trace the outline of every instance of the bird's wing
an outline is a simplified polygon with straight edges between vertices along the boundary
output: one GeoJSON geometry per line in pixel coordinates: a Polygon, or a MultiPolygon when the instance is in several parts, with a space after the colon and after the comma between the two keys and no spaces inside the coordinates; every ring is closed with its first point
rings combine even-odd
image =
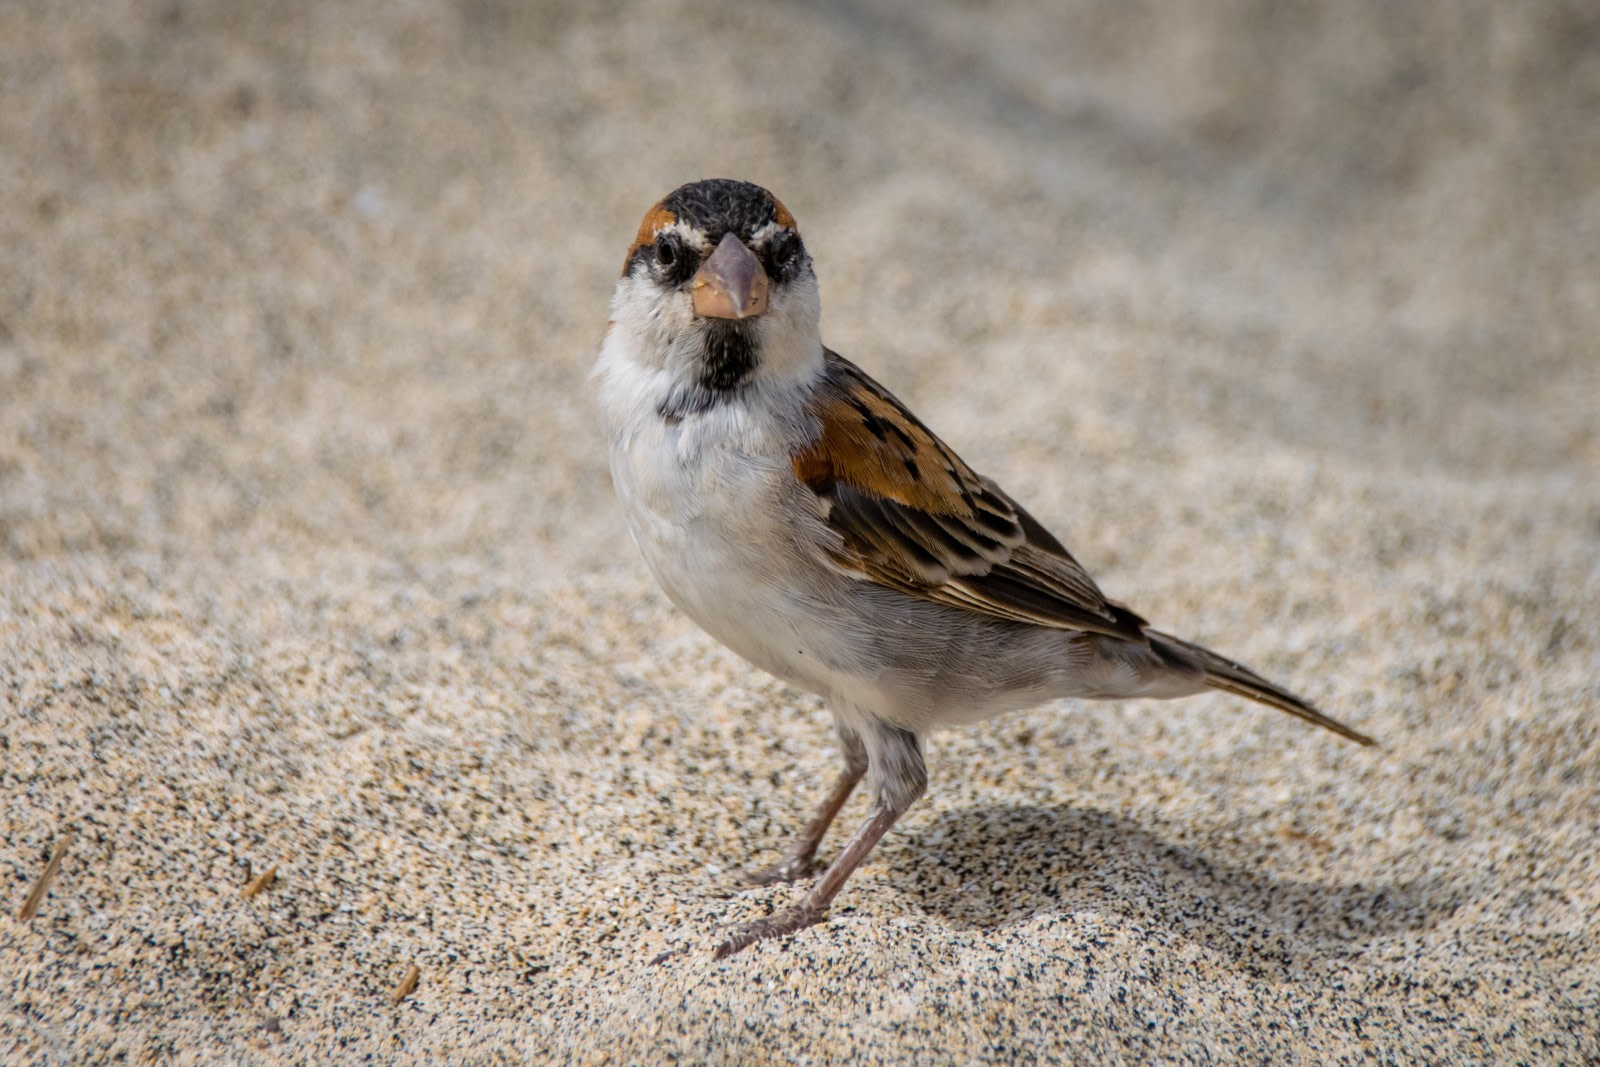
{"type": "Polygon", "coordinates": [[[1144,619],[1104,596],[1086,571],[1046,529],[990,480],[973,471],[883,387],[843,357],[826,350],[824,376],[808,410],[821,426],[820,436],[792,459],[796,477],[827,503],[827,522],[844,543],[834,562],[845,572],[916,597],[997,618],[1057,628],[1095,632],[1145,642],[1144,619]]]}

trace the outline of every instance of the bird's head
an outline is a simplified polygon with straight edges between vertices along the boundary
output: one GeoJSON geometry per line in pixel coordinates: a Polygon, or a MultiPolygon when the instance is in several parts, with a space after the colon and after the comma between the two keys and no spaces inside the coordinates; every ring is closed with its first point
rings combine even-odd
{"type": "Polygon", "coordinates": [[[613,328],[631,333],[635,358],[713,396],[727,394],[754,382],[801,378],[821,364],[819,297],[813,266],[791,214],[770,192],[752,183],[726,179],[712,179],[687,184],[672,192],[647,212],[626,258],[612,303],[613,328]]]}

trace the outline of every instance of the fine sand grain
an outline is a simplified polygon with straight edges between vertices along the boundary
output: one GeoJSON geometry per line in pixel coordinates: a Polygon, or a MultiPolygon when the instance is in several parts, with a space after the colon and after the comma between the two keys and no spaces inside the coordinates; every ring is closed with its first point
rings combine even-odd
{"type": "Polygon", "coordinates": [[[972,4],[138,3],[16,3],[0,4],[0,1062],[1156,1063],[1591,1063],[1600,1049],[1600,20],[1592,3],[972,4]],[[857,875],[827,924],[713,963],[714,929],[780,907],[793,889],[738,890],[738,869],[774,857],[824,791],[837,762],[825,709],[716,647],[657,593],[621,528],[586,379],[619,260],[645,207],[682,181],[721,174],[768,184],[800,218],[822,275],[826,335],[1053,527],[1120,600],[1289,684],[1383,744],[1369,751],[1237,699],[1046,707],[932,739],[930,792],[857,875]]]}

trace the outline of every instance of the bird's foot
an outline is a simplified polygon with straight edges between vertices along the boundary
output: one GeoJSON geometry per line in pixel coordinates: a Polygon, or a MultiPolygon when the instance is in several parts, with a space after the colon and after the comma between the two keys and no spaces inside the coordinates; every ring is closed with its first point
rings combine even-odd
{"type": "Polygon", "coordinates": [[[713,952],[714,959],[721,960],[761,940],[787,936],[823,921],[827,914],[826,909],[820,909],[802,902],[758,921],[729,928],[726,936],[718,943],[713,952]]]}
{"type": "Polygon", "coordinates": [[[770,866],[743,872],[742,879],[746,885],[761,886],[803,880],[811,874],[815,867],[814,855],[802,855],[786,854],[778,862],[770,866]]]}

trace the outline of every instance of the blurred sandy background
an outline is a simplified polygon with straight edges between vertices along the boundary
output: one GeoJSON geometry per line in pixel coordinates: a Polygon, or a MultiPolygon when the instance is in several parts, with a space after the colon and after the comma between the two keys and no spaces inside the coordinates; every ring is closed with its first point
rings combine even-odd
{"type": "Polygon", "coordinates": [[[0,4],[0,1060],[19,1062],[762,1062],[1595,1062],[1600,1035],[1600,9],[1588,2],[1472,3],[740,3],[11,3],[0,4]],[[659,597],[622,530],[585,381],[620,258],[645,207],[681,181],[738,176],[769,185],[799,217],[822,276],[826,339],[900,393],[946,438],[1056,529],[1114,594],[1162,625],[1244,658],[1385,743],[1368,752],[1236,700],[1046,708],[935,739],[930,793],[853,881],[830,924],[717,964],[701,953],[652,970],[648,958],[780,905],[793,890],[733,891],[733,872],[785,844],[835,772],[826,712],[717,648],[659,597]],[[35,919],[14,917],[57,842],[77,833],[35,919]],[[421,983],[395,1007],[390,994],[413,963],[421,983]],[[248,899],[240,887],[276,864],[275,882],[248,899]]]}

